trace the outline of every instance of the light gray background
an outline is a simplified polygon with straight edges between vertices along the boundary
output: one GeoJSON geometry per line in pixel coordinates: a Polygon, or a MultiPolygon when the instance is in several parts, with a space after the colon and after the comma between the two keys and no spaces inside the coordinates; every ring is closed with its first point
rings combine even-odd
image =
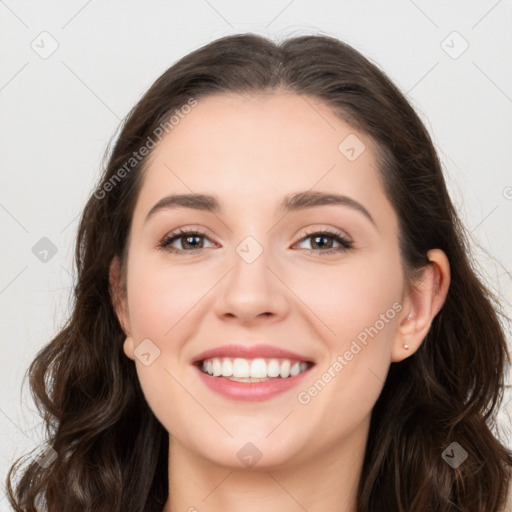
{"type": "MultiPolygon", "coordinates": [[[[21,386],[26,369],[38,350],[54,335],[68,314],[74,240],[78,216],[95,182],[106,145],[121,120],[154,80],[178,58],[210,41],[229,33],[252,32],[279,38],[294,35],[325,33],[345,40],[381,66],[410,99],[430,129],[445,168],[452,197],[472,237],[475,256],[487,285],[499,294],[510,317],[511,310],[512,243],[510,233],[512,213],[512,38],[512,4],[511,0],[453,1],[400,0],[392,1],[280,1],[238,2],[234,0],[150,1],[108,1],[90,0],[31,2],[0,0],[0,134],[1,161],[0,218],[2,237],[0,284],[1,349],[0,364],[0,479],[15,458],[38,445],[42,438],[41,422],[36,415],[26,385],[21,396],[21,386]],[[31,250],[42,237],[49,237],[58,251],[48,262],[41,262],[31,250]],[[55,53],[46,54],[58,43],[55,53]]],[[[506,405],[500,413],[502,430],[511,431],[506,405]]],[[[0,511],[9,509],[0,487],[0,511]]]]}

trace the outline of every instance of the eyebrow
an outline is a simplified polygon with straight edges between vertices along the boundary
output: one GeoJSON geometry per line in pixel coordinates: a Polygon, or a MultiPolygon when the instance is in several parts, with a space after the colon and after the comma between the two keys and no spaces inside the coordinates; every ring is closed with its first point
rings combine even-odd
{"type": "MultiPolygon", "coordinates": [[[[361,213],[376,227],[375,221],[367,209],[361,204],[355,200],[347,196],[338,194],[315,191],[305,191],[291,194],[285,197],[279,206],[279,210],[284,214],[305,209],[328,205],[339,205],[348,207],[361,213]]],[[[221,210],[220,204],[216,197],[211,195],[191,193],[189,194],[178,194],[166,196],[157,202],[151,209],[147,215],[145,222],[159,211],[168,209],[179,208],[188,208],[215,213],[219,213],[221,210]]]]}

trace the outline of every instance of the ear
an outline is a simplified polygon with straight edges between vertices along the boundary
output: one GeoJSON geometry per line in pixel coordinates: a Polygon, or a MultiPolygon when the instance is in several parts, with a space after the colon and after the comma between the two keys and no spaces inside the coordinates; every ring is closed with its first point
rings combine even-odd
{"type": "Polygon", "coordinates": [[[446,255],[441,249],[432,249],[427,254],[430,263],[425,266],[421,275],[411,286],[402,301],[403,306],[402,315],[393,344],[391,356],[391,362],[399,362],[413,354],[419,349],[429,330],[433,320],[444,304],[450,284],[450,265],[446,255]]]}
{"type": "Polygon", "coordinates": [[[125,353],[130,359],[134,359],[133,350],[134,352],[134,343],[131,334],[131,329],[127,304],[126,289],[126,285],[121,268],[120,262],[118,257],[114,257],[110,266],[109,275],[110,292],[115,312],[119,322],[123,330],[127,337],[123,345],[123,349],[125,353]]]}

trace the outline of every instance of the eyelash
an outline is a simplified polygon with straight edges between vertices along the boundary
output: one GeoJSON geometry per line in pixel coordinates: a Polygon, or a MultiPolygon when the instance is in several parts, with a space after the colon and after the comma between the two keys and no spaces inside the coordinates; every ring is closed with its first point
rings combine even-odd
{"type": "MultiPolygon", "coordinates": [[[[333,230],[326,229],[319,231],[313,231],[306,234],[296,243],[302,242],[314,235],[323,235],[333,239],[341,245],[341,247],[326,250],[316,249],[303,249],[322,255],[345,252],[353,247],[353,242],[343,236],[340,232],[333,230]]],[[[205,248],[199,248],[188,250],[170,248],[170,245],[175,241],[186,236],[198,236],[208,238],[206,233],[196,230],[185,230],[181,229],[165,236],[158,244],[157,249],[164,250],[177,254],[190,253],[195,253],[205,248]]]]}

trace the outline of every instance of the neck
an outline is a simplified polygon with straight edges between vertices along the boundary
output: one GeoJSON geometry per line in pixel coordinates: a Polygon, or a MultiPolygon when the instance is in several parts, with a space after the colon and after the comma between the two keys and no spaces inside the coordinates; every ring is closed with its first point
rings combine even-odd
{"type": "Polygon", "coordinates": [[[311,512],[356,512],[357,494],[368,433],[369,417],[351,436],[340,441],[334,446],[326,447],[325,452],[294,466],[240,468],[220,466],[185,447],[171,436],[169,446],[169,497],[163,512],[211,512],[216,511],[231,512],[243,510],[247,512],[258,512],[262,510],[270,512],[295,512],[302,509],[311,512]]]}

